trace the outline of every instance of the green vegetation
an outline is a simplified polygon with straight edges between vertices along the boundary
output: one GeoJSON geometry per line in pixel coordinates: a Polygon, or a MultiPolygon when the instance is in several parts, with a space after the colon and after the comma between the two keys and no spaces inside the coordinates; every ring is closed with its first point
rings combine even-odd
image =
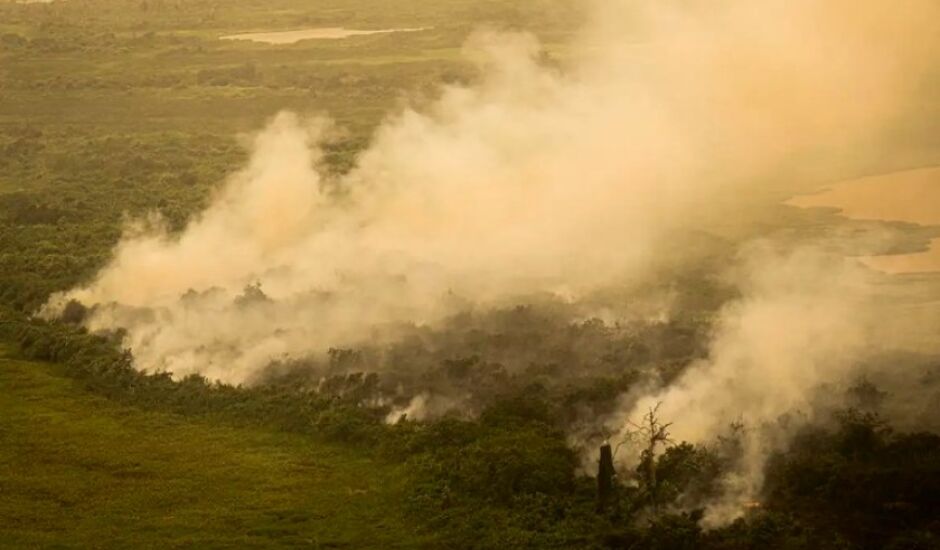
{"type": "MultiPolygon", "coordinates": [[[[871,407],[844,408],[774,457],[762,506],[726,528],[705,532],[699,509],[677,512],[680,498],[713,495],[715,479],[741,459],[732,439],[710,448],[670,442],[658,457],[648,454],[636,472],[623,472],[616,501],[606,513],[597,513],[593,471],[583,472],[566,435],[576,425],[611,410],[620,395],[647,375],[669,380],[702,354],[713,314],[732,292],[706,273],[692,273],[676,287],[682,322],[611,327],[542,304],[456,320],[436,332],[418,331],[389,349],[333,350],[328,366],[299,362],[273,372],[265,384],[246,388],[134,371],[117,334],[92,335],[74,325],[83,315],[52,324],[29,318],[50,294],[88,280],[108,259],[125,219],[158,210],[174,230],[182,227],[245,156],[238,135],[255,130],[281,109],[330,114],[342,130],[326,151],[331,170],[346,171],[384,116],[404,101],[420,105],[442,83],[471,81],[478,75],[459,56],[461,44],[476,26],[523,27],[538,34],[557,58],[578,22],[576,1],[301,0],[64,0],[46,4],[0,4],[0,342],[0,547],[241,547],[245,546],[527,548],[928,548],[936,544],[940,440],[934,435],[892,433],[871,407]],[[450,416],[433,423],[384,423],[390,406],[363,407],[386,390],[418,382],[456,396],[467,387],[474,418],[450,416]],[[424,31],[275,46],[217,39],[238,32],[333,26],[356,28],[427,27],[424,31]],[[360,357],[386,353],[402,367],[386,380],[355,371],[360,357]]],[[[796,213],[782,208],[761,227],[787,227],[796,240],[832,228],[832,213],[796,213]]],[[[916,247],[937,231],[877,227],[886,236],[916,247]]],[[[718,264],[729,254],[725,241],[703,238],[702,253],[718,264]]],[[[839,230],[874,231],[873,224],[847,221],[839,230]]],[[[729,220],[729,235],[743,230],[729,220]]]]}
{"type": "MultiPolygon", "coordinates": [[[[358,406],[371,384],[369,377],[345,377],[342,394],[312,393],[287,385],[264,385],[248,389],[211,385],[196,376],[175,383],[166,376],[139,374],[109,341],[66,326],[21,322],[12,314],[0,324],[0,332],[17,341],[27,357],[57,360],[58,365],[6,359],[2,363],[2,439],[12,490],[0,492],[0,509],[11,516],[0,524],[25,541],[69,542],[112,525],[130,525],[113,539],[157,546],[169,541],[219,543],[231,540],[213,530],[219,523],[247,528],[248,542],[290,544],[317,537],[356,546],[390,546],[393,539],[404,546],[611,548],[885,548],[930,548],[934,546],[936,480],[940,478],[940,437],[928,433],[895,434],[878,418],[879,390],[864,383],[853,388],[831,426],[809,426],[791,448],[773,456],[763,505],[727,527],[706,532],[699,524],[701,511],[671,512],[678,503],[715,494],[715,481],[741,458],[736,431],[713,447],[665,442],[665,453],[645,456],[635,471],[619,473],[636,484],[619,486],[613,505],[604,514],[596,511],[594,480],[576,474],[576,460],[560,428],[566,420],[557,395],[539,386],[522,386],[511,381],[475,421],[448,418],[429,424],[406,422],[384,425],[381,411],[358,406]],[[149,510],[146,531],[129,524],[149,510]],[[360,519],[386,532],[358,531],[360,519]],[[218,502],[253,503],[234,511],[218,502]],[[185,513],[169,514],[178,498],[185,513]],[[63,519],[62,506],[74,505],[63,519]]],[[[600,405],[619,393],[597,380],[592,391],[572,391],[567,398],[600,405]]]]}
{"type": "Polygon", "coordinates": [[[182,416],[119,405],[84,391],[76,382],[63,376],[62,366],[14,359],[6,349],[0,361],[0,529],[3,547],[67,546],[72,547],[147,547],[208,546],[266,547],[274,544],[286,546],[404,548],[425,545],[430,541],[416,533],[403,516],[404,480],[401,469],[367,457],[351,448],[278,432],[233,427],[182,416]]]}
{"type": "Polygon", "coordinates": [[[122,219],[159,211],[175,229],[204,206],[209,195],[245,156],[238,136],[255,131],[280,110],[329,114],[341,130],[326,150],[327,161],[334,170],[348,170],[356,153],[366,145],[375,126],[401,102],[421,104],[440,83],[471,80],[475,72],[459,55],[464,40],[477,25],[534,29],[552,44],[574,31],[573,3],[562,0],[525,2],[411,1],[407,7],[377,0],[318,2],[314,5],[296,0],[265,2],[71,0],[46,4],[0,3],[0,264],[0,295],[5,303],[30,313],[52,292],[89,278],[103,263],[119,236],[122,219]],[[281,46],[218,39],[222,35],[259,29],[276,30],[323,26],[362,28],[428,27],[422,32],[352,37],[344,40],[312,40],[281,46]]]}

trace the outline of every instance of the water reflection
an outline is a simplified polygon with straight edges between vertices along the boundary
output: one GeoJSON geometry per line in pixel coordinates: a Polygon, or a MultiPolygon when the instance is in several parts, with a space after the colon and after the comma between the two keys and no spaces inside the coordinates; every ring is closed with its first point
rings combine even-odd
{"type": "MultiPolygon", "coordinates": [[[[903,221],[925,225],[940,225],[940,166],[920,169],[898,172],[861,178],[838,183],[818,194],[798,196],[787,202],[791,205],[801,207],[836,207],[847,217],[854,219],[903,221]]],[[[866,257],[861,259],[871,267],[888,273],[916,273],[940,271],[940,239],[934,239],[929,250],[920,253],[866,257]]]]}

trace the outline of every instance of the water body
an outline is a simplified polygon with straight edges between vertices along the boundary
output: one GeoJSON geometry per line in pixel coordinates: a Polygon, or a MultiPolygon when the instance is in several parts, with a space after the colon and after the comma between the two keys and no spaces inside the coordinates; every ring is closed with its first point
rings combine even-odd
{"type": "MultiPolygon", "coordinates": [[[[901,221],[925,225],[940,225],[940,166],[860,178],[838,183],[817,194],[797,196],[786,203],[800,207],[831,207],[840,209],[842,214],[851,219],[901,221]]],[[[929,250],[920,253],[866,257],[861,259],[870,267],[888,273],[913,273],[940,272],[940,237],[931,243],[929,250]]]]}
{"type": "Polygon", "coordinates": [[[401,32],[414,32],[425,30],[424,28],[411,28],[368,30],[355,30],[336,27],[338,28],[320,28],[270,32],[259,32],[230,35],[219,37],[223,40],[246,40],[276,45],[292,44],[304,40],[329,40],[342,39],[354,36],[392,33],[401,32]]]}

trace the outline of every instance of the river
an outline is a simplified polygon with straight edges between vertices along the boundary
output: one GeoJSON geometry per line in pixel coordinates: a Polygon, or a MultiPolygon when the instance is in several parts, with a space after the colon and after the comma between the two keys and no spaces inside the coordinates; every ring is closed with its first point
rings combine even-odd
{"type": "MultiPolygon", "coordinates": [[[[936,166],[860,178],[839,182],[816,194],[797,196],[786,203],[800,207],[827,207],[838,208],[844,216],[852,219],[869,220],[901,221],[925,225],[940,225],[940,166],[936,166]]],[[[932,241],[929,250],[917,253],[863,257],[863,261],[872,268],[888,273],[917,273],[940,272],[940,237],[932,241]]]]}

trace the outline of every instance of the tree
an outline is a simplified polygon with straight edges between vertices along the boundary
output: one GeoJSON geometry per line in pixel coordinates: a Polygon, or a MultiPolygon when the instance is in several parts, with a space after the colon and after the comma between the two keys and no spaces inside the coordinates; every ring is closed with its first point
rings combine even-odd
{"type": "Polygon", "coordinates": [[[662,424],[658,417],[658,411],[662,403],[658,403],[655,407],[650,408],[639,424],[627,419],[628,426],[632,428],[620,445],[637,440],[643,447],[637,472],[642,490],[647,500],[657,512],[659,507],[656,452],[657,447],[674,444],[669,437],[668,429],[673,423],[662,424]]]}
{"type": "Polygon", "coordinates": [[[614,493],[614,477],[615,473],[613,461],[613,454],[611,446],[607,441],[601,446],[598,464],[597,486],[598,490],[598,500],[597,507],[599,512],[605,512],[612,498],[614,493]]]}
{"type": "Polygon", "coordinates": [[[74,300],[69,300],[62,312],[60,320],[65,323],[79,325],[84,321],[88,312],[88,308],[81,303],[73,299],[74,300]]]}

